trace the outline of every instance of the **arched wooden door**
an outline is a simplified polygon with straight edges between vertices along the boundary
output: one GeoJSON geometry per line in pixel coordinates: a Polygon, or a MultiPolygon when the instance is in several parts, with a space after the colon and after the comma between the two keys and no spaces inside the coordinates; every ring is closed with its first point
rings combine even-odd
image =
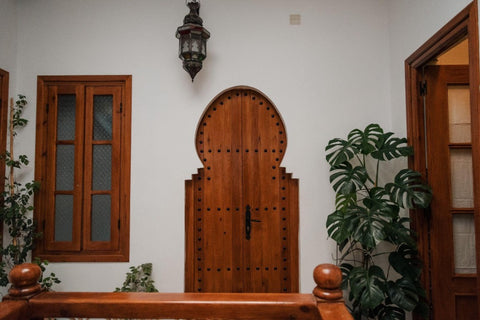
{"type": "Polygon", "coordinates": [[[197,128],[196,139],[197,152],[204,166],[186,182],[186,247],[185,292],[298,292],[298,180],[290,177],[280,165],[287,145],[285,128],[280,115],[271,101],[256,89],[245,87],[236,87],[224,91],[211,102],[202,116],[197,128]]]}

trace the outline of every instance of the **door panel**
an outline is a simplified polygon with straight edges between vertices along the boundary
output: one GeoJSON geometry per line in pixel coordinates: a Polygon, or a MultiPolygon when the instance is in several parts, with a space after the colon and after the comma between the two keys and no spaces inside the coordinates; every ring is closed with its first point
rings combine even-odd
{"type": "Polygon", "coordinates": [[[287,141],[284,125],[278,112],[272,103],[255,89],[241,87],[228,90],[213,100],[203,115],[198,127],[196,141],[197,153],[205,166],[186,183],[186,233],[186,271],[186,291],[215,292],[294,292],[298,290],[298,183],[280,167],[287,141]]]}
{"type": "Polygon", "coordinates": [[[472,157],[470,100],[468,87],[469,79],[468,66],[430,66],[425,69],[425,77],[428,87],[425,101],[426,121],[428,182],[432,186],[433,194],[430,221],[431,295],[435,319],[478,319],[477,304],[468,302],[476,301],[477,283],[476,254],[474,222],[475,208],[472,157]]]}

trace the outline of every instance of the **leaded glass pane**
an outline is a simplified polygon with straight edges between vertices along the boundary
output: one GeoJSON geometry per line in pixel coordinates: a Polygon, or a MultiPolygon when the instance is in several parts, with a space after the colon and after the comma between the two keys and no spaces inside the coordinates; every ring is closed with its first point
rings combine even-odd
{"type": "Polygon", "coordinates": [[[75,125],[76,103],[76,98],[75,94],[59,94],[57,98],[57,140],[75,140],[75,125]]]}
{"type": "Polygon", "coordinates": [[[93,163],[92,186],[92,190],[111,190],[111,166],[112,158],[111,160],[112,149],[112,145],[93,145],[93,163]]]}
{"type": "Polygon", "coordinates": [[[54,235],[55,241],[65,241],[72,242],[73,224],[73,195],[55,195],[55,233],[54,235]]]}
{"type": "Polygon", "coordinates": [[[111,199],[110,195],[92,195],[92,206],[91,223],[92,227],[91,232],[91,241],[110,241],[111,219],[111,199]]]}
{"type": "Polygon", "coordinates": [[[56,190],[68,191],[72,191],[74,187],[74,157],[75,145],[57,145],[56,156],[56,190]]]}
{"type": "Polygon", "coordinates": [[[112,123],[113,101],[113,95],[94,95],[93,99],[94,109],[93,137],[94,140],[112,140],[112,123]]]}
{"type": "Polygon", "coordinates": [[[474,214],[453,214],[453,235],[454,251],[455,273],[460,274],[476,274],[476,261],[475,238],[475,231],[474,214]]]}

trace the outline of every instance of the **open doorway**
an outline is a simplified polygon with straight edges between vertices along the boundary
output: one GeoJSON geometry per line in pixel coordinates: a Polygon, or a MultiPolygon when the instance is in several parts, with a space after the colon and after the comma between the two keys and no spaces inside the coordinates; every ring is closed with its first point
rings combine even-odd
{"type": "Polygon", "coordinates": [[[412,212],[412,227],[417,231],[419,249],[424,265],[423,283],[431,306],[431,319],[479,319],[479,299],[478,273],[480,237],[475,235],[480,229],[480,158],[480,114],[478,106],[479,70],[477,1],[474,1],[455,17],[406,60],[407,132],[408,138],[415,151],[415,156],[410,159],[410,167],[423,173],[432,188],[434,197],[428,210],[412,212]]]}

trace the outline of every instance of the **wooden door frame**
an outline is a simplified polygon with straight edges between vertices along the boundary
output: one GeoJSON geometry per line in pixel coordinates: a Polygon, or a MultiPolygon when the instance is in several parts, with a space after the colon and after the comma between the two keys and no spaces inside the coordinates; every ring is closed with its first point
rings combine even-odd
{"type": "MultiPolygon", "coordinates": [[[[409,158],[409,167],[420,172],[425,176],[427,172],[426,159],[425,122],[423,104],[423,98],[420,94],[420,84],[422,77],[422,68],[431,60],[447,50],[463,38],[468,38],[470,103],[472,115],[477,113],[478,117],[472,117],[472,126],[475,131],[472,135],[472,145],[480,145],[479,72],[478,8],[478,0],[474,0],[411,55],[405,60],[406,98],[407,130],[408,143],[413,146],[416,155],[409,158]]],[[[429,248],[429,238],[427,233],[418,233],[417,241],[421,258],[424,263],[424,269],[422,282],[427,291],[427,297],[431,296],[429,290],[430,277],[430,262],[428,258],[429,248]]],[[[427,230],[428,220],[428,210],[412,210],[410,214],[412,230],[427,230]]],[[[473,148],[473,161],[474,187],[475,191],[474,199],[480,199],[480,148],[473,148]]],[[[476,212],[475,217],[476,243],[477,252],[480,247],[480,213],[476,212]]],[[[480,290],[477,285],[477,299],[480,299],[480,290]]],[[[480,266],[480,258],[477,254],[477,266],[480,266]]],[[[476,202],[475,206],[477,209],[480,203],[476,202]]]]}
{"type": "MultiPolygon", "coordinates": [[[[9,86],[9,74],[6,70],[0,69],[0,107],[0,153],[3,154],[6,149],[7,127],[8,108],[9,86]]],[[[5,167],[4,160],[0,158],[0,168],[4,168],[0,172],[0,181],[3,181],[0,185],[0,193],[4,192],[4,183],[3,183],[5,176],[5,167]]],[[[3,223],[0,223],[0,246],[4,247],[3,246],[3,223]]]]}

